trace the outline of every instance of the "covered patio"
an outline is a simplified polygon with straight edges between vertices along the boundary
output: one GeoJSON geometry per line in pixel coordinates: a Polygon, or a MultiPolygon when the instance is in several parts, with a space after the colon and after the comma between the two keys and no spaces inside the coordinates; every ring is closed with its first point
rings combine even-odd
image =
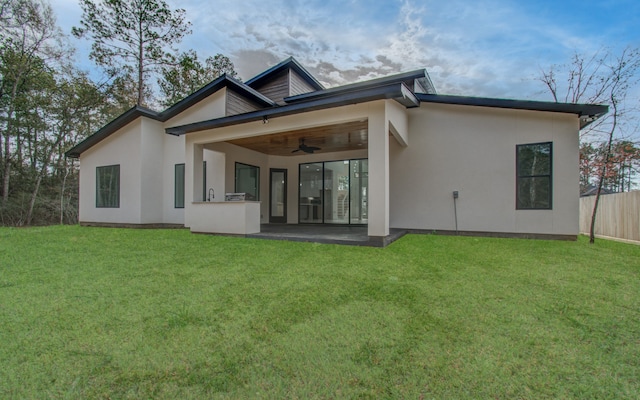
{"type": "Polygon", "coordinates": [[[254,237],[378,246],[384,246],[400,236],[389,228],[389,140],[396,140],[400,146],[407,146],[407,116],[403,106],[391,100],[379,100],[370,103],[345,105],[340,107],[282,116],[267,116],[257,121],[211,122],[207,129],[197,130],[186,135],[186,193],[192,194],[192,202],[185,203],[185,223],[193,232],[238,234],[254,237]],[[249,199],[256,203],[237,207],[239,217],[227,218],[230,212],[215,213],[216,209],[223,207],[220,193],[250,192],[256,190],[249,199]],[[239,168],[248,169],[253,178],[240,182],[239,168]],[[209,202],[207,193],[216,193],[215,199],[209,202]],[[205,170],[198,167],[204,163],[205,170]]]}

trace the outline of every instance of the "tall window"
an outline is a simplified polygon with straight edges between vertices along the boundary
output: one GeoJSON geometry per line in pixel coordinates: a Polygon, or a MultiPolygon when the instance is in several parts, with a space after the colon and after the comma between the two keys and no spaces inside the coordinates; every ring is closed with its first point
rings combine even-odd
{"type": "Polygon", "coordinates": [[[185,164],[175,164],[175,181],[174,200],[175,208],[184,208],[185,192],[185,164]]]}
{"type": "Polygon", "coordinates": [[[552,209],[552,142],[545,143],[540,143],[517,145],[516,150],[517,178],[516,209],[552,209]]]}
{"type": "Polygon", "coordinates": [[[259,201],[259,189],[260,171],[259,167],[235,162],[235,193],[246,193],[245,199],[252,201],[259,201]]]}
{"type": "Polygon", "coordinates": [[[109,166],[96,167],[96,208],[119,208],[119,198],[120,190],[119,192],[120,165],[113,165],[109,166]]]}
{"type": "Polygon", "coordinates": [[[205,161],[203,161],[203,187],[202,201],[206,201],[207,199],[207,162],[205,161]]]}

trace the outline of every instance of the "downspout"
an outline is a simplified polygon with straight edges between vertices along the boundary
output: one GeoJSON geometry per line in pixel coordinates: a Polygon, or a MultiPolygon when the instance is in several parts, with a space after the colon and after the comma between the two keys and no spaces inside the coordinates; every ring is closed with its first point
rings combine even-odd
{"type": "Polygon", "coordinates": [[[453,191],[453,198],[454,210],[455,228],[455,232],[457,236],[458,234],[458,228],[457,209],[457,200],[459,196],[459,192],[457,191],[453,191]]]}

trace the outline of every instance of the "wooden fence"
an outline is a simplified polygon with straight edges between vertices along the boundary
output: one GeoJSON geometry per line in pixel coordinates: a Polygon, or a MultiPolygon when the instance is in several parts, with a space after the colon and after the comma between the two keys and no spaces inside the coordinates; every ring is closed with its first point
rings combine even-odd
{"type": "MultiPolygon", "coordinates": [[[[640,190],[630,192],[602,195],[599,202],[595,228],[595,234],[598,235],[634,241],[640,241],[640,190]]],[[[589,196],[580,198],[580,232],[588,234],[590,230],[591,217],[595,200],[595,196],[589,196]]]]}

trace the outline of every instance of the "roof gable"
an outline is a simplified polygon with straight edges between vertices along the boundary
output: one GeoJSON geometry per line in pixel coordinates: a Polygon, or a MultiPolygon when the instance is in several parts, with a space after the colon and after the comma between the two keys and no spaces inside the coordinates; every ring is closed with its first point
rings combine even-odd
{"type": "Polygon", "coordinates": [[[263,86],[273,79],[277,79],[283,71],[289,70],[294,72],[314,90],[323,90],[324,86],[314,77],[293,57],[289,57],[289,58],[274,66],[259,74],[245,82],[245,84],[253,88],[258,88],[263,86]]]}
{"type": "Polygon", "coordinates": [[[403,84],[414,93],[426,93],[435,94],[435,90],[425,69],[412,71],[393,75],[345,85],[298,95],[294,95],[284,99],[285,103],[291,103],[334,96],[339,93],[344,93],[355,92],[382,86],[396,84],[403,84]]]}
{"type": "Polygon", "coordinates": [[[437,103],[545,111],[577,114],[580,118],[580,126],[584,127],[608,111],[607,105],[571,104],[438,95],[426,71],[422,69],[357,83],[326,89],[304,68],[294,58],[290,57],[244,83],[224,74],[207,85],[162,112],[158,112],[139,106],[134,106],[65,153],[67,157],[76,158],[83,152],[138,118],[143,117],[165,122],[183,112],[223,88],[228,88],[225,109],[226,116],[164,129],[166,133],[177,135],[275,117],[383,99],[392,99],[408,108],[419,107],[421,103],[437,103]]]}
{"type": "Polygon", "coordinates": [[[134,120],[140,117],[145,117],[162,122],[165,122],[181,113],[225,87],[228,87],[245,99],[247,103],[254,104],[260,107],[274,107],[276,103],[250,87],[235,79],[225,73],[208,84],[170,107],[162,112],[158,112],[139,106],[134,106],[110,122],[102,128],[66,152],[65,155],[71,158],[78,158],[81,153],[93,146],[134,120]]]}
{"type": "Polygon", "coordinates": [[[180,101],[161,113],[163,117],[163,122],[175,116],[224,87],[228,87],[252,101],[266,107],[275,106],[274,102],[265,96],[243,83],[225,74],[223,74],[205,86],[180,101]]]}

